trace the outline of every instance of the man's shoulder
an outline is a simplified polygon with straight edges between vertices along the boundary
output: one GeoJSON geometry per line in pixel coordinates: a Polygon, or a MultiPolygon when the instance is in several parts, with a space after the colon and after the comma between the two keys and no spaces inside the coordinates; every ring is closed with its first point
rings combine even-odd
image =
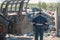
{"type": "Polygon", "coordinates": [[[39,16],[38,16],[33,19],[43,18],[45,17],[39,16]]]}
{"type": "Polygon", "coordinates": [[[41,18],[39,19],[43,18],[41,19],[46,19],[46,18],[42,16],[38,16],[33,19],[41,18]]]}
{"type": "Polygon", "coordinates": [[[42,16],[41,17],[42,20],[46,20],[46,18],[42,16]]]}
{"type": "Polygon", "coordinates": [[[42,16],[38,16],[38,17],[43,18],[45,19],[46,18],[42,16]]]}

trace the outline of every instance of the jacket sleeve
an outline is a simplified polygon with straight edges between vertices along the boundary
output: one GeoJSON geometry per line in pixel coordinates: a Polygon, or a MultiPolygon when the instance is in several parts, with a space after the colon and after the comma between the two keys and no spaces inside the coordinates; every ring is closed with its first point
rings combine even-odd
{"type": "Polygon", "coordinates": [[[35,17],[32,21],[32,24],[35,24],[36,23],[36,19],[35,17]]]}
{"type": "Polygon", "coordinates": [[[44,25],[47,25],[48,23],[47,19],[45,17],[44,19],[44,25]]]}

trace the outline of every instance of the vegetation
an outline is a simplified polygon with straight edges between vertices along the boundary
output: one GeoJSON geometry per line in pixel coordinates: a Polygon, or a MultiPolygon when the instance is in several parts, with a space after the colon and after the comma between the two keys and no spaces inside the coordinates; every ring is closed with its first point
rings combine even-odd
{"type": "Polygon", "coordinates": [[[40,1],[39,6],[40,7],[46,10],[56,11],[55,10],[55,6],[56,8],[57,3],[46,3],[42,2],[42,4],[40,1]]]}
{"type": "Polygon", "coordinates": [[[40,7],[44,9],[48,8],[47,7],[46,3],[43,2],[42,4],[40,1],[39,6],[40,7]]]}
{"type": "MultiPolygon", "coordinates": [[[[37,7],[42,8],[46,10],[52,10],[50,11],[55,10],[55,6],[56,8],[57,3],[49,3],[41,2],[43,3],[39,2],[38,4],[29,4],[28,7],[37,7]]],[[[59,2],[59,4],[60,4],[60,3],[59,2]]]]}
{"type": "MultiPolygon", "coordinates": [[[[33,7],[37,7],[42,8],[46,10],[55,11],[58,5],[58,11],[60,14],[60,3],[49,3],[41,2],[43,3],[39,2],[38,4],[28,4],[28,7],[32,8],[33,7]]],[[[0,6],[1,8],[1,3],[0,6]]]]}
{"type": "Polygon", "coordinates": [[[33,7],[38,7],[38,4],[28,4],[28,7],[32,8],[33,7]]]}
{"type": "Polygon", "coordinates": [[[38,4],[30,4],[27,6],[32,7],[37,7],[42,8],[46,10],[55,11],[57,8],[58,5],[58,13],[60,13],[60,3],[47,3],[41,2],[43,3],[39,2],[38,4]]]}

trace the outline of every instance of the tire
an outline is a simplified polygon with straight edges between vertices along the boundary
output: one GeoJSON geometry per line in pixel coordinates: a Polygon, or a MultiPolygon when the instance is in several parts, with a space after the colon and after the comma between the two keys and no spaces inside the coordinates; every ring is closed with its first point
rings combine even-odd
{"type": "Polygon", "coordinates": [[[4,37],[0,38],[0,40],[7,40],[5,39],[7,38],[4,37]]]}
{"type": "Polygon", "coordinates": [[[4,39],[5,40],[5,37],[7,33],[7,22],[4,18],[0,16],[0,25],[2,28],[0,30],[4,30],[2,31],[0,31],[0,39],[4,39]]]}

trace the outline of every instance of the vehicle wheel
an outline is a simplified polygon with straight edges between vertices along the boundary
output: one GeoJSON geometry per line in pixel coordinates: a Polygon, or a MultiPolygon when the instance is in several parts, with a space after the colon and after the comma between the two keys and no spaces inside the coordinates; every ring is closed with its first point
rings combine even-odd
{"type": "Polygon", "coordinates": [[[4,18],[0,16],[0,39],[4,39],[5,40],[5,37],[7,33],[7,22],[4,18]]]}

